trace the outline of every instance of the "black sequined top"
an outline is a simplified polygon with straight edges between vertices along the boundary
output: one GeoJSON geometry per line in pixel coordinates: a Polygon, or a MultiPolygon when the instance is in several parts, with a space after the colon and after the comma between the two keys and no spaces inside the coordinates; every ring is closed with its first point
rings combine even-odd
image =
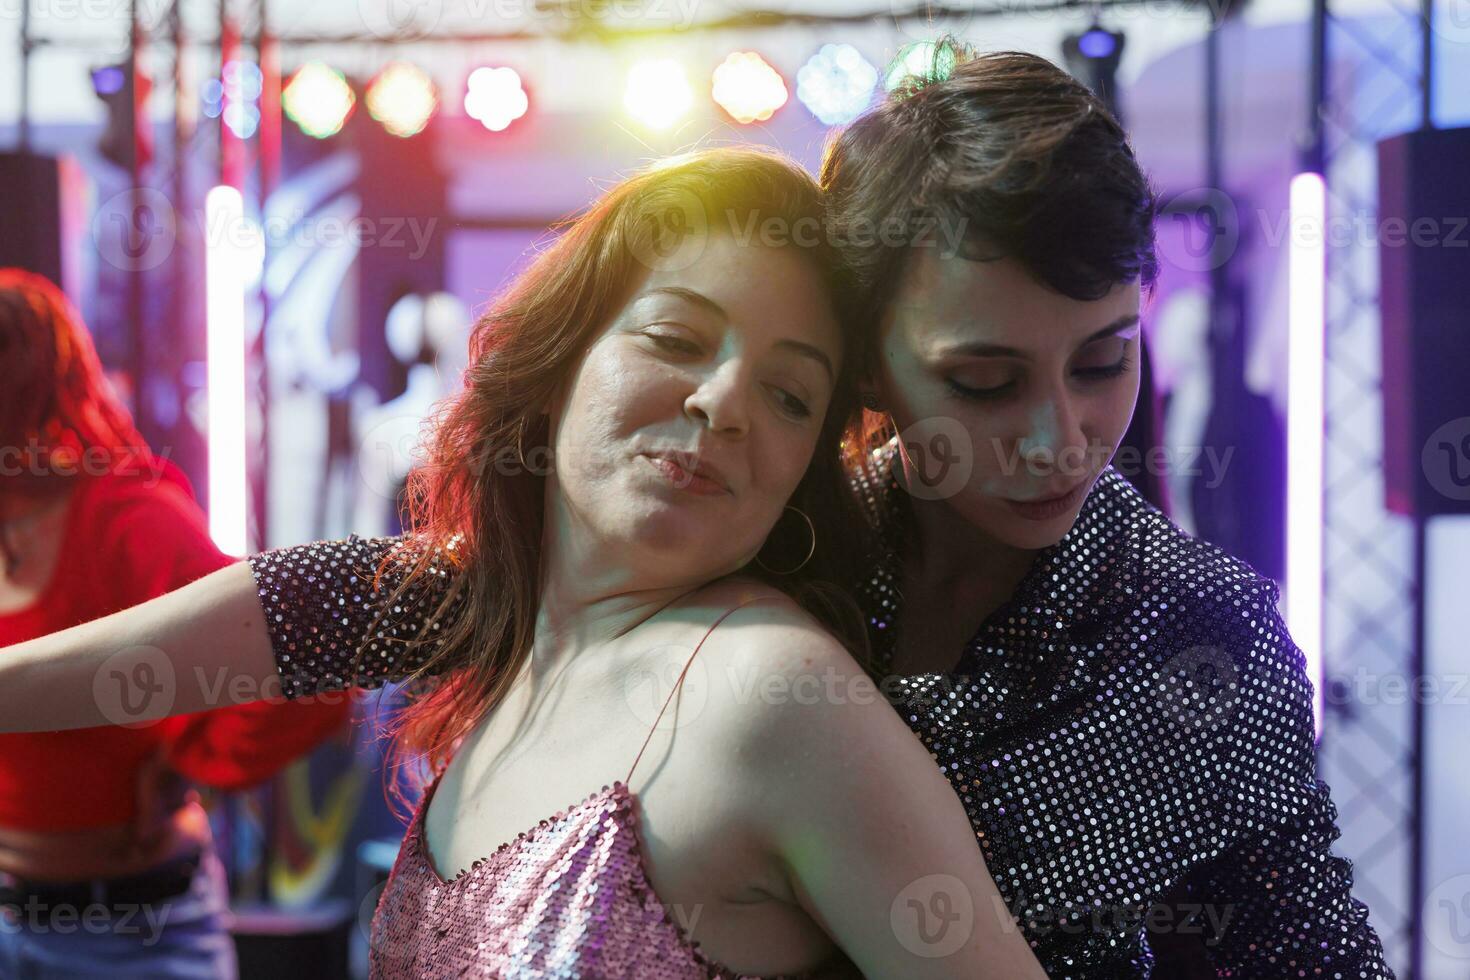
{"type": "MultiPolygon", "coordinates": [[[[1145,978],[1155,974],[1149,937],[1166,930],[1196,938],[1218,977],[1392,978],[1365,906],[1350,896],[1351,864],[1328,850],[1339,834],[1328,788],[1316,778],[1311,695],[1303,660],[1278,615],[1276,585],[1212,545],[1184,535],[1111,467],[1100,477],[1069,534],[1039,555],[1010,601],[986,619],[952,673],[892,677],[884,689],[954,784],[970,817],[990,871],[1050,977],[1145,978]],[[1188,899],[1165,918],[1155,903],[1166,893],[1188,899]]],[[[365,588],[372,568],[396,540],[354,538],[272,551],[251,559],[287,695],[342,683],[357,642],[368,641],[362,686],[375,687],[416,667],[394,652],[399,638],[415,634],[433,597],[424,591],[396,611],[395,625],[363,637],[385,592],[365,588]]],[[[911,535],[911,514],[889,450],[855,484],[880,525],[885,547],[860,590],[881,662],[893,653],[903,543],[911,535]]]]}

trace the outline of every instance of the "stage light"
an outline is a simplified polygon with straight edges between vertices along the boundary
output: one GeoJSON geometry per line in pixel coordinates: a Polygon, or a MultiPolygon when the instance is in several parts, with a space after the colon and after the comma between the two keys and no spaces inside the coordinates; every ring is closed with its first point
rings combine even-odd
{"type": "Polygon", "coordinates": [[[141,108],[147,103],[152,87],[151,80],[142,70],[135,72],[131,62],[92,69],[91,76],[95,94],[106,105],[107,121],[97,145],[102,157],[126,170],[131,169],[136,155],[138,167],[146,166],[153,157],[152,128],[143,122],[141,108]]]}
{"type": "Polygon", "coordinates": [[[126,69],[118,64],[92,70],[92,78],[95,92],[99,97],[103,97],[116,94],[121,92],[126,82],[126,69]]]}
{"type": "Polygon", "coordinates": [[[1305,657],[1307,674],[1314,687],[1314,721],[1320,734],[1323,702],[1323,493],[1324,489],[1326,196],[1323,177],[1307,171],[1294,177],[1289,185],[1290,235],[1288,258],[1289,317],[1287,335],[1288,394],[1287,401],[1287,534],[1285,620],[1294,641],[1305,657]]]}
{"type": "Polygon", "coordinates": [[[263,77],[259,66],[251,62],[243,61],[230,61],[224,67],[222,74],[223,83],[222,88],[227,99],[234,101],[253,101],[259,98],[262,90],[263,77]]]}
{"type": "Polygon", "coordinates": [[[884,86],[886,90],[892,92],[909,82],[919,80],[941,80],[948,77],[954,68],[955,60],[954,50],[947,45],[941,47],[933,41],[924,40],[912,43],[901,49],[885,71],[884,86]]]}
{"type": "Polygon", "coordinates": [[[1118,101],[1116,76],[1125,44],[1125,36],[1120,32],[1111,32],[1095,24],[1082,34],[1066,36],[1063,41],[1064,60],[1068,71],[1092,90],[1116,117],[1122,118],[1118,101]]]}
{"type": "Polygon", "coordinates": [[[628,74],[624,96],[624,104],[628,114],[651,129],[664,129],[674,124],[690,110],[693,102],[693,93],[682,65],[674,59],[662,58],[644,60],[634,64],[628,74]]]}
{"type": "Polygon", "coordinates": [[[204,114],[211,118],[217,118],[222,114],[224,106],[224,86],[218,78],[211,77],[203,81],[201,85],[201,98],[204,114]]]}
{"type": "Polygon", "coordinates": [[[1084,33],[1078,40],[1079,52],[1085,57],[1099,59],[1110,57],[1119,45],[1119,36],[1100,28],[1093,28],[1084,33]]]}
{"type": "Polygon", "coordinates": [[[878,77],[877,69],[862,57],[857,49],[847,44],[825,44],[797,73],[797,95],[801,102],[823,123],[829,125],[843,125],[855,118],[871,104],[878,77]]]}
{"type": "Polygon", "coordinates": [[[232,60],[223,66],[221,90],[223,97],[221,115],[224,122],[239,139],[247,139],[254,135],[260,123],[260,112],[258,102],[262,89],[263,78],[259,66],[251,62],[232,60]]]}
{"type": "Polygon", "coordinates": [[[320,62],[310,62],[298,70],[281,94],[284,112],[308,135],[319,139],[328,137],[340,131],[355,107],[356,99],[351,87],[341,73],[320,62]]]}
{"type": "Polygon", "coordinates": [[[474,70],[467,79],[464,105],[466,113],[491,131],[501,132],[527,112],[529,101],[518,73],[508,67],[482,67],[474,70]]]}
{"type": "Polygon", "coordinates": [[[238,139],[247,139],[254,135],[258,127],[260,119],[259,107],[251,104],[231,103],[224,107],[222,114],[222,119],[238,139]]]}
{"type": "Polygon", "coordinates": [[[394,136],[409,137],[423,130],[438,107],[438,97],[434,84],[427,74],[412,64],[396,62],[384,68],[369,85],[365,97],[365,102],[370,115],[384,126],[385,130],[394,136]]]}
{"type": "Polygon", "coordinates": [[[788,91],[782,76],[756,52],[732,52],[714,71],[712,78],[712,96],[715,102],[739,123],[747,123],[767,120],[788,100],[788,91]]]}
{"type": "Polygon", "coordinates": [[[243,200],[238,188],[220,184],[206,194],[206,227],[212,231],[206,242],[205,269],[208,427],[207,463],[210,534],[218,548],[227,555],[240,556],[247,554],[246,507],[247,502],[245,396],[245,294],[250,258],[239,239],[245,224],[243,200]]]}

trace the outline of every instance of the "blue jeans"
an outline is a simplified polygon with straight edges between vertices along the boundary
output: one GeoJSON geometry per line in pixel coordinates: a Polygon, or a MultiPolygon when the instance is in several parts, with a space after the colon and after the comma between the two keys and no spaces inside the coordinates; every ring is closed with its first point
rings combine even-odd
{"type": "Polygon", "coordinates": [[[229,923],[227,879],[223,866],[212,849],[206,849],[188,890],[170,898],[139,908],[121,908],[109,916],[105,907],[0,909],[0,980],[237,980],[238,968],[229,923]]]}

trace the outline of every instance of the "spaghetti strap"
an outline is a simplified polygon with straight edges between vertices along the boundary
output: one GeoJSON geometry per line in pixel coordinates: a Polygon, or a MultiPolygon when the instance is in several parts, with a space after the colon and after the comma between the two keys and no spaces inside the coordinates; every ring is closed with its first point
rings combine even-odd
{"type": "Polygon", "coordinates": [[[630,785],[633,773],[644,751],[647,747],[657,726],[674,695],[678,690],[703,643],[718,625],[732,613],[745,606],[757,601],[780,597],[769,595],[760,595],[744,601],[723,613],[709,628],[694,649],[679,675],[636,757],[624,781],[625,786],[630,785]]]}

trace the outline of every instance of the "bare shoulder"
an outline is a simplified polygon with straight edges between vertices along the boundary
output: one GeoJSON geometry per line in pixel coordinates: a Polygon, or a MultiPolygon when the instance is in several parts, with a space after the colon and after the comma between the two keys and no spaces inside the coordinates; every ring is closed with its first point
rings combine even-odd
{"type": "Polygon", "coordinates": [[[724,666],[738,667],[764,675],[792,680],[817,671],[844,675],[865,675],[861,666],[837,638],[814,616],[789,595],[759,581],[731,577],[705,587],[695,599],[700,609],[708,613],[709,624],[719,623],[705,641],[699,656],[724,666]]]}
{"type": "Polygon", "coordinates": [[[709,731],[737,761],[752,764],[768,775],[771,753],[779,753],[789,767],[801,768],[800,759],[809,759],[814,766],[830,766],[833,751],[840,749],[845,756],[873,742],[891,746],[896,735],[905,735],[902,748],[918,748],[918,743],[870,676],[836,637],[791,597],[763,583],[731,579],[707,586],[698,601],[706,608],[728,614],[707,637],[697,656],[708,692],[709,731]]]}

